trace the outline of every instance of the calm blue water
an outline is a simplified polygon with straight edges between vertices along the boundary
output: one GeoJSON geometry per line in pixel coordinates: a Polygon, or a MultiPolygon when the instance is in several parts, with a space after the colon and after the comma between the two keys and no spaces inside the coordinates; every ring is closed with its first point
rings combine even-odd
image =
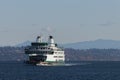
{"type": "Polygon", "coordinates": [[[120,80],[120,62],[76,62],[70,63],[73,65],[65,66],[37,66],[26,64],[22,62],[0,62],[0,80],[120,80]]]}

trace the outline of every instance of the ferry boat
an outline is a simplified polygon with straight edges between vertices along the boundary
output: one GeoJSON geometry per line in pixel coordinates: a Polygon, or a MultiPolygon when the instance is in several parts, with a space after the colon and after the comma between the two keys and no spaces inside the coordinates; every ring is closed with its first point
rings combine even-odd
{"type": "Polygon", "coordinates": [[[48,41],[47,42],[43,42],[42,39],[41,35],[40,37],[39,35],[36,39],[36,42],[32,42],[31,45],[31,46],[26,47],[25,50],[25,54],[28,55],[28,61],[25,62],[30,63],[38,65],[57,65],[64,64],[65,58],[64,50],[62,48],[58,47],[58,46],[54,41],[53,36],[49,36],[48,41]]]}

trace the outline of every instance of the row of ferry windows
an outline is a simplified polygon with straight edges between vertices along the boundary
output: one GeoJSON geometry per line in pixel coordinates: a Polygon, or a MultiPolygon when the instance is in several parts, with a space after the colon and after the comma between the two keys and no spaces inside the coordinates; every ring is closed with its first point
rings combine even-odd
{"type": "MultiPolygon", "coordinates": [[[[63,52],[55,52],[43,51],[38,52],[41,53],[49,53],[54,54],[52,53],[59,54],[63,54],[63,52]]],[[[35,53],[36,53],[36,51],[32,51],[35,53]]]]}
{"type": "Polygon", "coordinates": [[[36,49],[51,49],[49,48],[45,48],[47,47],[41,48],[37,47],[36,49]]]}
{"type": "Polygon", "coordinates": [[[54,56],[54,58],[63,58],[63,56],[54,56]]]}
{"type": "Polygon", "coordinates": [[[42,53],[49,53],[54,54],[52,53],[59,54],[64,54],[60,52],[53,52],[43,51],[39,52],[42,53]]]}
{"type": "Polygon", "coordinates": [[[61,52],[53,52],[56,54],[64,54],[61,52]]]}
{"type": "MultiPolygon", "coordinates": [[[[49,49],[51,48],[43,47],[34,47],[37,49],[49,49]]],[[[58,50],[62,50],[60,49],[55,49],[58,50]]]]}
{"type": "Polygon", "coordinates": [[[39,52],[33,51],[31,52],[34,53],[44,54],[45,52],[45,54],[49,53],[50,54],[54,54],[52,52],[44,51],[39,52]]]}

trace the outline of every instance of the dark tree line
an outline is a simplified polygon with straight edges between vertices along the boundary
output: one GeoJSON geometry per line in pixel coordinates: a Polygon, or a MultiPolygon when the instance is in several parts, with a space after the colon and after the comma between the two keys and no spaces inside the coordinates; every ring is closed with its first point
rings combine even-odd
{"type": "Polygon", "coordinates": [[[120,61],[120,49],[87,49],[81,50],[77,49],[79,50],[71,49],[65,49],[66,55],[66,59],[69,60],[76,60],[80,61],[78,60],[85,61],[120,61]]]}
{"type": "Polygon", "coordinates": [[[12,61],[16,61],[17,59],[17,61],[21,60],[25,60],[26,55],[25,57],[24,52],[24,48],[22,47],[12,47],[6,46],[8,47],[0,47],[0,61],[10,61],[8,60],[12,61]]]}
{"type": "MultiPolygon", "coordinates": [[[[120,49],[86,49],[82,50],[78,49],[65,49],[65,55],[67,62],[68,60],[71,61],[120,61],[120,49]]],[[[0,47],[0,61],[15,61],[26,60],[26,55],[24,53],[24,47],[0,47]]]]}

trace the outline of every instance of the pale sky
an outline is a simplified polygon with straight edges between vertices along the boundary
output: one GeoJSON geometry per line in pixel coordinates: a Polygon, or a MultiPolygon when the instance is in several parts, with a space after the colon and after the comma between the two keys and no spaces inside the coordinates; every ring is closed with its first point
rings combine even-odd
{"type": "Polygon", "coordinates": [[[0,46],[13,45],[21,43],[28,40],[33,41],[34,41],[37,35],[42,35],[48,37],[45,35],[51,34],[53,35],[57,43],[69,43],[86,41],[100,39],[105,39],[120,40],[120,0],[0,0],[0,46]]]}

